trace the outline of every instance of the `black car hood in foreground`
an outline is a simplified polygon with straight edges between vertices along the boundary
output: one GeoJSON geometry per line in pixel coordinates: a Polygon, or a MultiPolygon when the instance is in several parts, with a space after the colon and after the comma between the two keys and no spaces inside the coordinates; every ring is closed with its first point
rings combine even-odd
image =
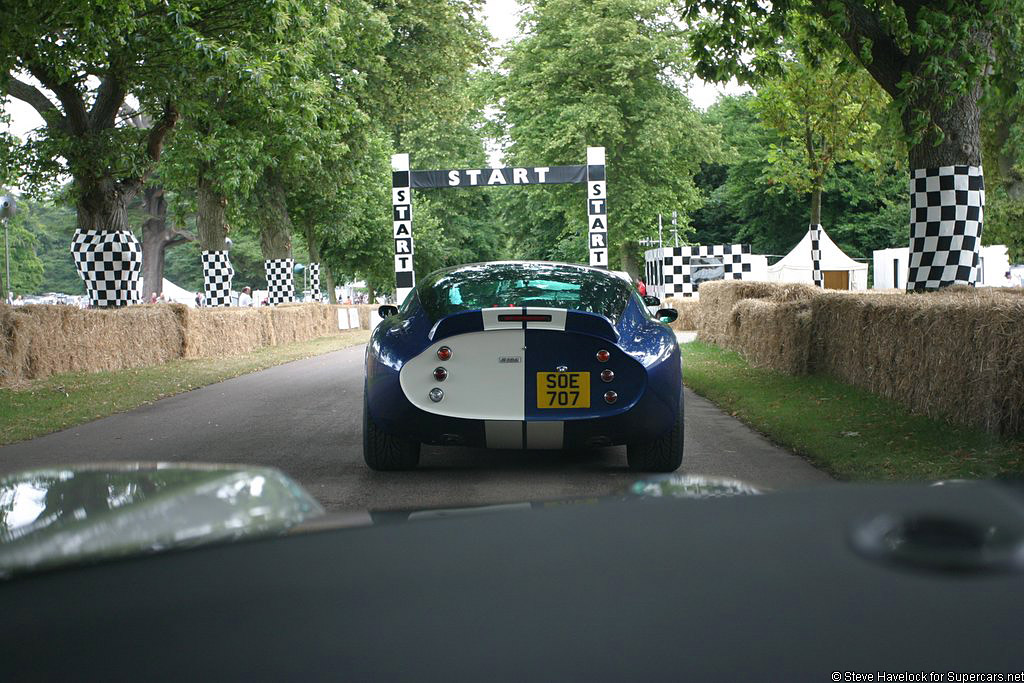
{"type": "Polygon", "coordinates": [[[1016,562],[1024,535],[1024,499],[1016,487],[990,481],[943,486],[835,484],[757,496],[740,495],[701,500],[644,498],[445,518],[430,521],[296,534],[40,574],[0,583],[0,636],[5,674],[12,680],[183,680],[289,680],[544,681],[651,680],[1017,680],[1024,667],[1024,572],[1016,562]]]}
{"type": "Polygon", "coordinates": [[[323,508],[303,489],[275,469],[201,464],[133,464],[43,469],[0,477],[0,578],[60,566],[246,538],[278,534],[305,519],[323,514],[323,508]]]}

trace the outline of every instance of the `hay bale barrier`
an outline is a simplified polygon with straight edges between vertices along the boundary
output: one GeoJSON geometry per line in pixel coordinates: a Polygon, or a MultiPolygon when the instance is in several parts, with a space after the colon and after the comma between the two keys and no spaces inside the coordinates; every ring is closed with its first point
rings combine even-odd
{"type": "MultiPolygon", "coordinates": [[[[0,388],[65,372],[92,372],[154,366],[179,358],[206,358],[239,355],[264,347],[309,340],[338,333],[337,317],[340,306],[310,303],[258,308],[214,308],[194,309],[178,304],[157,304],[108,310],[38,305],[15,307],[0,304],[0,388]]],[[[370,305],[359,315],[364,328],[368,327],[370,305]]]]}
{"type": "Polygon", "coordinates": [[[959,287],[928,293],[822,291],[810,286],[767,283],[714,282],[702,285],[697,329],[701,339],[739,352],[753,365],[793,374],[822,373],[904,404],[913,412],[979,428],[1000,435],[1024,434],[1024,290],[959,287]]]}
{"type": "Polygon", "coordinates": [[[673,297],[662,302],[661,307],[666,308],[674,308],[678,313],[678,318],[670,325],[674,329],[684,331],[692,331],[697,329],[697,317],[699,304],[698,300],[673,297]]]}
{"type": "Polygon", "coordinates": [[[159,364],[180,357],[182,345],[181,312],[186,307],[169,305],[132,307],[121,310],[85,310],[59,305],[39,305],[16,307],[0,305],[0,386],[9,386],[31,379],[42,378],[60,373],[78,371],[111,371],[159,364]]]}

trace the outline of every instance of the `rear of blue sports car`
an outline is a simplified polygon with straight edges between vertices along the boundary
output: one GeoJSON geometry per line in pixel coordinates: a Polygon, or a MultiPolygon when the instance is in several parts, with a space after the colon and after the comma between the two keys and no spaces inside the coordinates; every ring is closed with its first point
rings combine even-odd
{"type": "Polygon", "coordinates": [[[506,449],[583,449],[625,444],[631,468],[644,471],[673,471],[682,459],[682,411],[680,353],[673,331],[652,317],[628,280],[606,271],[573,265],[533,262],[500,262],[462,266],[439,271],[422,280],[396,315],[387,316],[374,331],[367,349],[364,415],[364,457],[370,468],[382,470],[411,469],[418,463],[421,443],[506,449]]]}

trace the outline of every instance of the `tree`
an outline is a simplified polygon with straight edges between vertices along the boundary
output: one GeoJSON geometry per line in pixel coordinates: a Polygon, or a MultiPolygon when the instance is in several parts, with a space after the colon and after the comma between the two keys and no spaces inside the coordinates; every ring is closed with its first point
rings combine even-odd
{"type": "MultiPolygon", "coordinates": [[[[224,39],[275,8],[263,2],[201,3],[172,0],[130,0],[114,4],[81,3],[76,0],[57,0],[46,3],[19,3],[5,9],[5,31],[0,34],[0,94],[10,95],[32,105],[47,124],[23,146],[26,185],[35,189],[56,183],[63,174],[71,174],[79,239],[90,239],[88,231],[128,234],[127,203],[138,194],[160,158],[167,137],[177,122],[179,110],[174,97],[198,64],[222,59],[224,39]],[[130,93],[136,97],[153,124],[144,130],[124,123],[119,118],[130,93]]],[[[119,305],[133,301],[135,271],[128,269],[118,274],[128,295],[107,300],[91,290],[94,304],[119,305]]],[[[134,259],[133,237],[122,240],[104,240],[109,247],[122,249],[128,260],[134,259]]]]}
{"type": "MultiPolygon", "coordinates": [[[[774,255],[785,255],[806,234],[807,196],[788,191],[782,192],[767,150],[785,145],[778,131],[761,120],[755,94],[720,98],[704,115],[705,123],[721,131],[721,151],[712,162],[704,165],[697,179],[699,187],[708,197],[705,205],[694,214],[695,240],[699,244],[750,243],[755,252],[774,255]]],[[[820,209],[822,222],[830,227],[830,235],[850,256],[868,258],[873,250],[892,247],[905,237],[906,210],[905,206],[906,178],[902,168],[884,164],[877,168],[844,161],[835,165],[824,185],[820,209]]]]}
{"type": "MultiPolygon", "coordinates": [[[[709,160],[716,141],[675,81],[690,68],[682,48],[684,36],[668,13],[668,3],[657,0],[603,0],[583,4],[566,0],[537,0],[522,14],[523,39],[509,48],[501,68],[507,73],[497,88],[507,146],[506,161],[516,166],[580,164],[587,146],[605,146],[609,194],[610,262],[633,273],[639,272],[640,249],[637,239],[650,235],[658,214],[680,210],[686,230],[686,218],[702,201],[692,179],[703,160],[709,160]]],[[[501,193],[502,216],[515,238],[518,255],[581,261],[586,253],[584,195],[577,186],[509,188],[501,193]]]]}
{"type": "Polygon", "coordinates": [[[848,70],[839,57],[828,56],[814,64],[795,58],[785,59],[780,76],[760,82],[754,103],[761,120],[779,134],[780,142],[770,144],[767,153],[769,182],[779,188],[810,196],[809,225],[820,225],[822,192],[835,167],[848,161],[876,169],[886,163],[875,141],[882,127],[879,122],[888,103],[888,98],[864,70],[848,70]]]}
{"type": "MultiPolygon", "coordinates": [[[[952,167],[956,175],[975,177],[952,181],[972,188],[952,204],[941,198],[951,212],[977,213],[978,221],[965,227],[952,220],[936,221],[937,237],[962,240],[961,247],[939,251],[925,245],[922,232],[933,230],[922,221],[911,223],[911,249],[911,277],[907,289],[930,289],[973,280],[981,226],[980,177],[982,158],[979,100],[983,94],[989,65],[994,62],[1019,63],[1021,0],[775,0],[769,4],[753,0],[679,0],[683,15],[694,27],[689,40],[699,75],[722,81],[733,75],[748,80],[778,71],[778,46],[795,24],[819,25],[806,40],[805,51],[812,54],[832,51],[842,44],[892,98],[908,145],[908,165],[914,176],[936,175],[941,167],[952,167]],[[937,267],[939,278],[927,265],[949,257],[951,268],[937,267]]],[[[922,180],[921,185],[946,183],[922,180]]]]}

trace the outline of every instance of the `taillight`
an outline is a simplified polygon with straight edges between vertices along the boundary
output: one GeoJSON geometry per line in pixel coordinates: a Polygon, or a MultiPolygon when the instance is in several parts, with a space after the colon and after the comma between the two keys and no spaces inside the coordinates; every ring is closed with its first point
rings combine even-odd
{"type": "Polygon", "coordinates": [[[433,375],[436,381],[440,382],[445,380],[448,375],[448,371],[442,367],[438,367],[433,371],[433,375]]]}
{"type": "Polygon", "coordinates": [[[596,353],[596,357],[598,361],[603,363],[608,361],[610,357],[610,352],[606,350],[602,349],[596,353]]]}
{"type": "Polygon", "coordinates": [[[607,391],[604,395],[604,399],[606,403],[610,404],[614,404],[617,400],[617,393],[614,391],[607,391]]]}
{"type": "Polygon", "coordinates": [[[611,382],[614,378],[614,372],[610,369],[605,369],[600,373],[600,377],[602,381],[607,382],[611,382]]]}
{"type": "Polygon", "coordinates": [[[439,360],[444,361],[449,360],[452,356],[452,351],[448,346],[443,346],[438,349],[436,354],[439,360]]]}

